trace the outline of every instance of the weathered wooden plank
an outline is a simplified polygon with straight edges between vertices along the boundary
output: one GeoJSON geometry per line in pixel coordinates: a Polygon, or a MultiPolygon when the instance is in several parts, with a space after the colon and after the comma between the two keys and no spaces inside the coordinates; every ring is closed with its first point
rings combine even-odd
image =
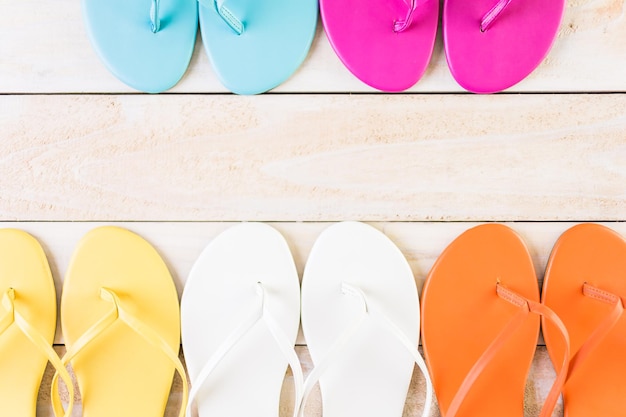
{"type": "MultiPolygon", "coordinates": [[[[0,93],[106,92],[133,92],[108,72],[97,57],[87,38],[80,10],[80,2],[69,0],[24,0],[18,1],[0,0],[0,33],[0,93]]],[[[622,0],[599,0],[593,2],[567,1],[564,19],[557,39],[548,57],[532,75],[510,91],[554,92],[559,91],[626,91],[626,78],[622,75],[626,62],[622,40],[626,38],[626,21],[622,0]]],[[[372,91],[348,72],[337,58],[324,34],[320,22],[310,53],[298,72],[274,91],[287,92],[327,92],[372,91]]],[[[198,38],[196,49],[187,73],[183,79],[172,91],[177,92],[226,92],[217,79],[198,38]]],[[[451,77],[445,61],[440,30],[431,63],[425,75],[410,91],[442,92],[462,91],[451,77]]]]}
{"type": "Polygon", "coordinates": [[[329,221],[346,219],[415,221],[428,220],[460,221],[509,220],[624,220],[626,203],[626,94],[600,95],[505,95],[483,96],[455,95],[354,95],[268,95],[255,97],[179,95],[83,96],[0,96],[0,220],[234,220],[329,221]]]}
{"type": "MultiPolygon", "coordinates": [[[[524,407],[526,416],[532,416],[537,415],[555,378],[555,374],[545,347],[538,346],[527,381],[524,407]]],[[[424,379],[420,372],[415,370],[406,401],[403,416],[408,417],[421,415],[425,398],[425,386],[424,379]]],[[[53,374],[52,368],[48,366],[42,382],[37,404],[37,416],[42,417],[54,417],[50,403],[50,387],[53,374]]],[[[288,417],[292,415],[293,405],[293,391],[291,374],[288,370],[283,387],[280,405],[279,417],[288,417]]],[[[176,417],[180,406],[182,386],[177,376],[174,381],[170,399],[163,417],[176,417]]],[[[310,417],[322,416],[322,408],[321,397],[316,387],[312,393],[305,409],[305,416],[310,417]]],[[[305,376],[312,370],[313,365],[306,346],[297,346],[296,348],[305,376]]],[[[73,416],[81,416],[82,405],[79,391],[76,385],[75,408],[73,416]]],[[[562,404],[559,402],[552,417],[561,417],[563,413],[562,404]]],[[[67,391],[61,386],[61,396],[64,402],[68,403],[67,391]]],[[[431,417],[440,417],[436,404],[431,411],[431,417]]],[[[54,346],[60,356],[65,352],[65,348],[61,346],[54,346]]],[[[241,400],[245,400],[244,392],[241,400]]]]}

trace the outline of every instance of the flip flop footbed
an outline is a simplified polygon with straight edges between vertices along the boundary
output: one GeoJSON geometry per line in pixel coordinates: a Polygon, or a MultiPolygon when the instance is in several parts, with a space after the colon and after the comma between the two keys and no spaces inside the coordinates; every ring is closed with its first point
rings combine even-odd
{"type": "Polygon", "coordinates": [[[223,85],[231,91],[238,94],[255,94],[264,92],[278,86],[294,73],[306,57],[315,33],[318,9],[316,0],[265,0],[261,2],[253,0],[228,0],[224,5],[244,24],[243,34],[237,35],[213,7],[200,6],[200,26],[204,45],[216,73],[223,85]]]}
{"type": "Polygon", "coordinates": [[[470,91],[480,93],[490,93],[503,90],[516,84],[532,72],[546,56],[557,34],[564,8],[564,0],[547,1],[537,0],[511,1],[485,32],[481,31],[481,22],[488,11],[494,7],[498,0],[445,0],[443,11],[443,27],[444,45],[449,68],[453,76],[461,86],[470,91]]]}
{"type": "MultiPolygon", "coordinates": [[[[567,328],[571,344],[571,356],[575,355],[602,321],[611,313],[613,306],[584,295],[583,284],[588,283],[599,289],[622,297],[626,297],[626,241],[611,229],[595,224],[580,224],[566,231],[556,243],[547,266],[543,290],[543,302],[557,313],[567,328]]],[[[626,407],[626,327],[626,318],[622,317],[610,331],[589,354],[585,360],[570,374],[564,388],[564,409],[566,417],[579,417],[595,415],[610,416],[622,416],[626,407]]],[[[548,323],[544,323],[543,331],[550,356],[554,361],[563,356],[563,348],[557,330],[548,323]]]]}
{"type": "Polygon", "coordinates": [[[415,283],[411,269],[400,251],[385,235],[368,225],[352,222],[344,222],[331,226],[320,235],[313,247],[306,265],[302,286],[302,328],[315,367],[329,360],[328,366],[319,379],[324,417],[350,416],[401,416],[404,406],[414,366],[414,359],[381,321],[381,312],[417,347],[419,336],[419,302],[415,283]],[[353,294],[344,293],[345,283],[360,291],[367,301],[368,315],[355,327],[363,313],[363,302],[353,294]],[[334,345],[351,333],[343,346],[335,351],[334,345]]]}
{"type": "Polygon", "coordinates": [[[438,21],[439,1],[427,0],[419,3],[414,12],[410,26],[401,33],[394,32],[394,22],[404,19],[410,6],[404,0],[374,0],[370,1],[352,0],[320,0],[321,14],[326,33],[333,48],[346,67],[363,82],[377,89],[390,92],[406,90],[417,82],[425,72],[432,53],[438,21]]]}
{"type": "MultiPolygon", "coordinates": [[[[491,343],[518,312],[518,308],[498,297],[496,290],[497,283],[531,300],[539,300],[538,285],[530,256],[524,244],[514,231],[502,225],[490,224],[476,227],[465,232],[452,242],[439,257],[428,276],[422,294],[422,344],[442,415],[446,415],[452,401],[467,374],[491,343]]],[[[497,352],[470,389],[459,410],[457,417],[486,416],[522,416],[526,378],[534,355],[539,329],[539,317],[529,314],[522,324],[497,352]]]]}
{"type": "Polygon", "coordinates": [[[239,338],[203,382],[198,381],[199,375],[220,348],[251,314],[265,308],[294,347],[298,331],[300,305],[298,275],[288,245],[278,231],[269,226],[258,223],[243,223],[226,230],[215,238],[200,255],[192,269],[186,284],[181,303],[183,349],[193,390],[198,390],[196,401],[199,416],[261,416],[278,415],[281,390],[288,362],[268,328],[265,318],[261,318],[239,338]],[[263,287],[264,299],[260,298],[258,283],[263,287]]]}
{"type": "Polygon", "coordinates": [[[88,34],[97,53],[111,72],[123,82],[138,90],[153,93],[164,91],[172,87],[179,81],[186,71],[194,49],[197,30],[198,9],[197,0],[159,0],[158,15],[160,19],[160,29],[154,34],[151,27],[151,0],[125,0],[82,0],[84,16],[88,34]]]}
{"type": "MultiPolygon", "coordinates": [[[[165,264],[153,247],[140,237],[126,230],[114,227],[102,227],[91,231],[79,242],[69,266],[65,280],[61,302],[61,317],[64,336],[68,351],[86,331],[111,311],[113,305],[101,298],[101,290],[105,288],[115,293],[126,310],[159,335],[173,352],[177,353],[180,346],[180,329],[178,297],[172,278],[165,264]]],[[[108,328],[88,343],[71,362],[81,392],[84,417],[162,416],[168,399],[175,368],[163,352],[118,319],[108,328]]]]}
{"type": "MultiPolygon", "coordinates": [[[[10,229],[1,229],[0,234],[0,299],[11,287],[14,291],[14,309],[51,345],[53,341],[56,325],[56,298],[53,280],[45,254],[38,242],[31,236],[22,231],[10,229]]],[[[1,416],[35,416],[38,390],[48,359],[35,346],[13,321],[0,335],[0,411],[1,416]]],[[[0,305],[0,318],[9,313],[4,305],[0,305]]]]}

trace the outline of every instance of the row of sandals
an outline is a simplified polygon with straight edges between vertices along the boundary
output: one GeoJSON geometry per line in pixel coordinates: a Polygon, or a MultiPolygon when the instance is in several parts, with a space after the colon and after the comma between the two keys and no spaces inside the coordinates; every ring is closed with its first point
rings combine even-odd
{"type": "Polygon", "coordinates": [[[319,383],[324,417],[402,415],[415,363],[426,379],[424,417],[430,415],[435,394],[443,417],[523,416],[525,386],[541,329],[557,375],[539,415],[550,417],[562,393],[566,416],[621,416],[626,408],[626,374],[624,302],[626,291],[626,240],[610,229],[597,224],[579,224],[560,236],[548,261],[541,297],[531,256],[520,236],[503,224],[482,224],[461,234],[442,253],[430,271],[419,298],[414,276],[403,254],[389,238],[375,228],[359,222],[340,222],[329,227],[316,239],[300,282],[288,244],[279,232],[264,223],[242,223],[227,229],[210,242],[192,267],[179,304],[176,288],[164,260],[148,242],[128,230],[107,225],[87,232],[75,250],[62,287],[60,320],[67,352],[60,358],[51,347],[56,327],[56,294],[46,255],[35,238],[19,229],[0,229],[0,370],[0,415],[35,416],[37,392],[48,360],[55,369],[51,397],[56,417],[73,415],[74,384],[67,368],[71,364],[81,395],[84,416],[163,417],[176,371],[183,385],[179,416],[278,416],[286,368],[293,370],[293,417],[304,415],[311,390],[319,383]],[[300,324],[315,368],[305,378],[294,346],[300,324]],[[61,379],[69,392],[65,402],[58,393],[61,379]],[[181,334],[187,369],[179,360],[181,334]],[[425,359],[418,351],[420,333],[425,359]],[[189,391],[186,370],[192,385],[189,391]]]}

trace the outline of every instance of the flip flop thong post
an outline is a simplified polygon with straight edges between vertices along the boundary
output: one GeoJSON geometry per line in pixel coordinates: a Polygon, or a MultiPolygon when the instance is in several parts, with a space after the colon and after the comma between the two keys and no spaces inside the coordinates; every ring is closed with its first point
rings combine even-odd
{"type": "Polygon", "coordinates": [[[313,247],[305,268],[302,286],[302,328],[314,365],[305,383],[304,400],[300,407],[300,416],[304,414],[306,399],[315,384],[319,381],[322,397],[323,416],[328,417],[359,416],[364,417],[382,416],[398,417],[402,415],[415,363],[426,378],[426,397],[422,417],[430,415],[432,399],[432,387],[424,361],[417,349],[419,338],[419,298],[411,269],[401,252],[386,236],[371,226],[355,222],[343,222],[331,226],[320,235],[313,247]]]}
{"type": "Polygon", "coordinates": [[[480,93],[490,93],[502,91],[518,83],[530,74],[543,60],[548,53],[557,35],[564,9],[565,0],[471,0],[444,0],[443,15],[443,29],[444,47],[449,68],[453,76],[462,87],[471,92],[480,93]]]}
{"type": "MultiPolygon", "coordinates": [[[[163,260],[150,244],[130,231],[112,226],[93,229],[81,239],[75,251],[66,274],[61,301],[61,321],[67,350],[62,363],[72,365],[82,397],[83,415],[91,417],[133,417],[137,416],[160,417],[164,414],[175,372],[179,373],[183,385],[182,404],[179,416],[183,417],[187,394],[186,374],[178,356],[180,345],[180,326],[178,296],[171,276],[163,260]]],[[[57,381],[54,377],[52,386],[55,414],[59,415],[60,406],[57,391],[57,381]]]]}
{"type": "Polygon", "coordinates": [[[242,223],[221,233],[205,248],[190,271],[181,302],[182,333],[183,347],[192,385],[187,416],[209,417],[214,416],[278,416],[281,392],[288,364],[292,370],[295,388],[295,404],[299,403],[303,382],[302,372],[294,347],[299,326],[300,308],[298,275],[288,245],[280,233],[268,225],[257,223],[242,223]]]}
{"type": "Polygon", "coordinates": [[[54,284],[45,254],[38,242],[31,236],[23,231],[12,229],[0,229],[0,236],[0,415],[7,416],[34,417],[36,413],[37,396],[46,365],[49,360],[68,386],[70,402],[66,413],[57,413],[58,417],[71,415],[72,407],[73,391],[71,378],[52,347],[56,324],[56,297],[54,284]]]}
{"type": "Polygon", "coordinates": [[[238,94],[258,94],[269,90],[279,85],[290,77],[299,67],[307,55],[315,33],[318,11],[317,0],[199,0],[199,9],[200,27],[204,45],[213,67],[222,84],[231,91],[238,94]]]}
{"type": "Polygon", "coordinates": [[[383,91],[394,92],[406,90],[415,84],[423,75],[431,58],[438,24],[439,0],[320,0],[320,11],[325,30],[332,47],[345,66],[359,79],[370,86],[383,91]]]}
{"type": "MultiPolygon", "coordinates": [[[[565,417],[603,416],[608,417],[623,416],[626,409],[626,318],[623,313],[626,296],[626,242],[619,234],[604,226],[596,224],[580,224],[564,232],[553,248],[546,271],[543,290],[543,302],[561,317],[570,335],[571,345],[571,360],[568,377],[563,390],[565,417]]],[[[558,337],[558,330],[548,323],[544,323],[544,336],[550,356],[554,362],[563,355],[564,349],[558,337]]]]}
{"type": "Polygon", "coordinates": [[[128,85],[138,90],[150,93],[157,93],[170,89],[182,78],[190,62],[196,40],[198,12],[197,0],[82,0],[83,12],[89,37],[96,51],[109,70],[119,79],[128,85]]]}
{"type": "MultiPolygon", "coordinates": [[[[537,281],[531,258],[521,238],[510,228],[497,224],[485,224],[466,231],[451,243],[440,256],[427,277],[422,295],[422,329],[424,353],[431,373],[442,416],[446,417],[503,416],[512,417],[524,415],[524,394],[527,375],[536,349],[541,315],[555,322],[567,347],[567,333],[556,315],[540,303],[537,281]]],[[[551,417],[567,373],[568,355],[564,354],[558,363],[556,380],[541,411],[540,417],[551,417]]]]}

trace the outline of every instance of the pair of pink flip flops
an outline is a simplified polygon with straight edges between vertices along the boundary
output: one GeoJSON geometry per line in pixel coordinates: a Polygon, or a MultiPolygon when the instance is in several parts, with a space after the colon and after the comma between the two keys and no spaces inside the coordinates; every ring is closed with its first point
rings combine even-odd
{"type": "MultiPolygon", "coordinates": [[[[557,34],[564,8],[564,0],[444,0],[442,21],[444,46],[448,65],[454,78],[466,90],[477,93],[493,93],[509,88],[523,79],[535,69],[547,54],[557,34]]],[[[390,92],[406,90],[415,84],[425,72],[432,53],[438,25],[439,0],[320,0],[321,15],[327,35],[333,48],[346,67],[363,82],[377,89],[390,92]]]]}

